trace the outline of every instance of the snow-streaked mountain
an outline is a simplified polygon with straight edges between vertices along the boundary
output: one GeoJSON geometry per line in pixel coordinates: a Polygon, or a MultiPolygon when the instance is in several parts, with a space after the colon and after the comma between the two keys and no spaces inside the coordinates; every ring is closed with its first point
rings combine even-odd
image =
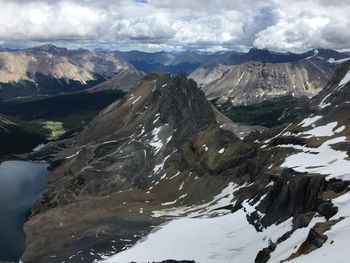
{"type": "Polygon", "coordinates": [[[267,163],[272,162],[267,168],[267,174],[274,178],[266,187],[265,194],[243,201],[240,208],[234,202],[235,212],[216,217],[210,216],[210,211],[215,211],[219,202],[222,207],[230,205],[230,198],[234,199],[243,187],[231,183],[209,203],[188,207],[181,207],[155,212],[154,216],[172,216],[174,220],[157,228],[148,236],[129,249],[101,262],[107,263],[126,262],[160,261],[164,259],[191,259],[197,262],[320,262],[347,262],[346,246],[350,240],[348,227],[350,220],[349,192],[350,178],[349,143],[346,136],[350,131],[345,112],[349,112],[350,63],[339,69],[332,81],[322,93],[311,101],[305,118],[290,125],[271,138],[260,143],[261,154],[268,156],[267,163]],[[272,218],[278,218],[284,211],[300,213],[284,221],[265,227],[261,226],[272,218]],[[258,228],[257,232],[252,225],[258,228]]]}

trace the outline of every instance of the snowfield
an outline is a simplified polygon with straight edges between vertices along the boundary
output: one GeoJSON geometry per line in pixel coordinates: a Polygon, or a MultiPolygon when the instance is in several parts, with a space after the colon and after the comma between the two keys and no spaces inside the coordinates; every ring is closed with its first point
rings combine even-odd
{"type": "Polygon", "coordinates": [[[182,260],[194,260],[198,263],[234,263],[253,262],[259,250],[268,245],[269,240],[275,241],[292,227],[291,219],[284,222],[278,225],[273,225],[262,232],[257,232],[253,226],[249,224],[246,218],[246,213],[241,209],[236,212],[213,218],[183,218],[174,220],[162,225],[154,230],[145,238],[136,243],[134,246],[107,259],[101,262],[108,263],[151,262],[169,259],[182,260]]]}
{"type": "MultiPolygon", "coordinates": [[[[261,232],[257,232],[253,225],[249,224],[246,217],[247,213],[251,213],[255,209],[256,205],[252,206],[248,205],[234,213],[224,210],[221,213],[213,210],[232,203],[234,196],[234,192],[243,187],[229,182],[227,187],[214,197],[212,201],[198,206],[173,208],[160,211],[155,211],[153,216],[166,216],[174,219],[156,228],[146,237],[142,239],[129,249],[121,252],[103,261],[104,263],[143,262],[161,261],[166,259],[185,260],[194,260],[199,263],[211,263],[254,262],[256,255],[260,250],[268,245],[270,241],[274,242],[286,232],[292,229],[292,217],[278,225],[273,225],[265,229],[261,232]],[[179,216],[184,216],[181,218],[175,218],[179,216]]],[[[162,205],[176,204],[176,200],[162,205]]]]}
{"type": "Polygon", "coordinates": [[[263,236],[258,235],[253,226],[247,222],[244,212],[241,210],[236,213],[214,218],[207,219],[201,218],[183,218],[172,221],[155,230],[146,238],[135,244],[135,246],[112,257],[103,262],[127,263],[134,261],[138,262],[159,261],[168,259],[183,260],[194,260],[197,262],[209,263],[220,262],[231,262],[235,259],[239,262],[253,262],[257,252],[267,244],[263,240],[263,236]]]}

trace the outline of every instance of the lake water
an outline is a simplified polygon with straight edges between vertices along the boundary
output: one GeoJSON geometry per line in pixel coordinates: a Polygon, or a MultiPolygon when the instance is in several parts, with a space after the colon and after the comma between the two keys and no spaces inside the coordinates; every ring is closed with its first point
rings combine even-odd
{"type": "Polygon", "coordinates": [[[46,163],[31,162],[27,161],[6,161],[0,164],[0,260],[17,261],[23,253],[25,248],[25,234],[23,230],[23,225],[27,220],[33,205],[40,197],[47,183],[48,169],[47,171],[48,164],[46,163]]]}

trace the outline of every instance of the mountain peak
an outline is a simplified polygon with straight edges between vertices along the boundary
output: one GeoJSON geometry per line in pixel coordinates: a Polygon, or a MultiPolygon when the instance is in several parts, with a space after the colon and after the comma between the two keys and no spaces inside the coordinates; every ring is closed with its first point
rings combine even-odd
{"type": "Polygon", "coordinates": [[[69,50],[66,48],[58,47],[52,44],[45,44],[31,48],[25,50],[29,51],[46,52],[53,54],[59,54],[67,52],[69,50]]]}
{"type": "Polygon", "coordinates": [[[259,54],[271,54],[271,52],[267,49],[266,48],[262,49],[256,48],[254,47],[250,49],[248,53],[249,54],[256,54],[254,55],[259,54]]]}

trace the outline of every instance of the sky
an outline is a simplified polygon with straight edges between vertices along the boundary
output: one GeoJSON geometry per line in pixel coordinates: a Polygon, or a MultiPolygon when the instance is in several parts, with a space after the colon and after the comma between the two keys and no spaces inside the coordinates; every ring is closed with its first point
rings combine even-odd
{"type": "Polygon", "coordinates": [[[51,43],[72,48],[95,48],[127,50],[137,49],[147,51],[195,50],[210,51],[238,50],[245,51],[252,47],[261,48],[266,48],[276,51],[288,51],[301,52],[314,48],[330,48],[340,50],[350,50],[350,0],[192,0],[0,0],[0,45],[10,47],[23,47],[51,43]]]}

